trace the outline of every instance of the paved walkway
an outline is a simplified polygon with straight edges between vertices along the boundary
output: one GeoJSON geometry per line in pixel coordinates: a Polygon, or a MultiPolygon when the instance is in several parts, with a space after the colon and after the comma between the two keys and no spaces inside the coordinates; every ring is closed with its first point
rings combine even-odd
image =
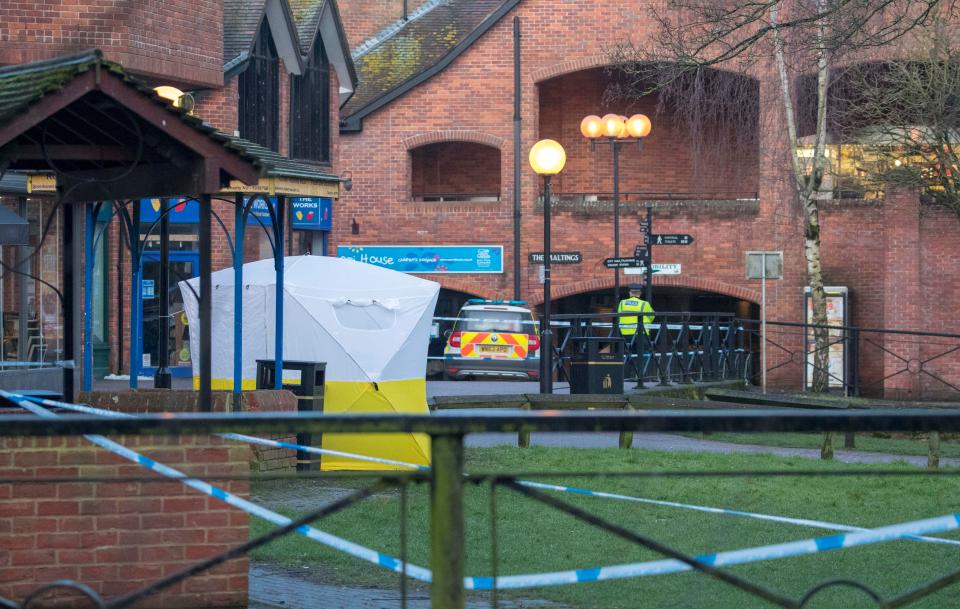
{"type": "MultiPolygon", "coordinates": [[[[661,433],[635,433],[633,448],[638,449],[674,452],[688,452],[761,454],[820,459],[820,449],[789,448],[722,442],[661,433]]],[[[531,445],[578,448],[617,448],[619,433],[531,433],[531,445]]],[[[927,467],[927,456],[905,455],[861,451],[835,450],[835,460],[848,463],[871,463],[875,464],[903,462],[920,467],[927,467]]],[[[470,447],[488,447],[504,445],[516,445],[517,434],[509,433],[482,433],[467,436],[466,445],[470,447]]],[[[960,467],[960,458],[941,458],[941,466],[960,467]]]]}
{"type": "MultiPolygon", "coordinates": [[[[249,609],[399,609],[401,605],[398,575],[384,571],[383,588],[336,585],[328,583],[329,577],[308,568],[283,567],[261,563],[252,563],[250,569],[249,598],[249,609]]],[[[517,600],[505,599],[501,597],[498,605],[503,609],[562,609],[563,606],[548,601],[527,599],[517,600]]],[[[407,591],[407,609],[430,609],[429,589],[424,586],[411,584],[407,591]]],[[[466,609],[488,609],[491,605],[488,594],[468,593],[466,609]]]]}

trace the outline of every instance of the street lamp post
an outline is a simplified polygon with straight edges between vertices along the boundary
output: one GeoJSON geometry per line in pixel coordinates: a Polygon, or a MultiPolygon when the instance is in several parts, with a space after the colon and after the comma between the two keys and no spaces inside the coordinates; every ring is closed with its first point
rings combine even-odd
{"type": "Polygon", "coordinates": [[[543,395],[552,393],[552,375],[553,371],[552,358],[552,332],[550,322],[551,292],[551,253],[550,230],[551,208],[551,179],[563,169],[566,159],[566,153],[559,143],[549,138],[537,142],[529,151],[529,161],[534,172],[543,177],[544,188],[544,310],[541,325],[540,391],[543,395]]]}
{"type": "MultiPolygon", "coordinates": [[[[620,254],[619,229],[620,203],[619,178],[619,157],[621,144],[626,141],[638,141],[638,147],[642,148],[643,139],[649,135],[652,125],[648,117],[642,114],[636,114],[628,118],[624,116],[610,113],[603,116],[589,115],[582,120],[580,128],[582,135],[591,141],[592,148],[596,150],[596,142],[602,140],[610,143],[613,157],[613,208],[614,248],[613,257],[618,258],[620,254]]],[[[620,269],[614,269],[614,307],[620,299],[620,269]]],[[[619,318],[614,317],[614,327],[619,329],[619,318]]]]}

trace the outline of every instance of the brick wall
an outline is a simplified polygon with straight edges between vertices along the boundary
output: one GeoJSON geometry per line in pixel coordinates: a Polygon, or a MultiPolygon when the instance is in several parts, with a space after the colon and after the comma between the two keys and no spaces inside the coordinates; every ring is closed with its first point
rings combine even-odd
{"type": "MultiPolygon", "coordinates": [[[[0,596],[20,601],[39,586],[60,578],[84,582],[109,601],[246,541],[248,537],[248,515],[157,475],[156,480],[123,482],[123,477],[153,477],[147,470],[78,438],[0,438],[0,477],[22,479],[16,483],[0,484],[0,596]],[[85,482],[95,477],[116,478],[118,482],[85,482]],[[44,483],[51,478],[66,479],[70,482],[44,483]]],[[[184,436],[179,438],[121,437],[113,439],[138,452],[205,480],[217,476],[245,476],[249,470],[249,448],[207,436],[184,436]]],[[[245,556],[185,581],[143,602],[144,607],[246,607],[248,567],[245,556]]],[[[242,496],[249,494],[247,481],[225,481],[217,485],[242,496]]]]}
{"type": "MultiPolygon", "coordinates": [[[[513,109],[512,22],[508,14],[447,69],[364,120],[363,132],[341,134],[341,169],[353,172],[355,188],[340,200],[332,245],[389,243],[432,244],[503,244],[506,272],[500,275],[456,276],[430,275],[444,286],[490,297],[512,294],[513,243],[513,109]],[[501,203],[411,203],[414,174],[408,142],[444,133],[474,133],[473,141],[500,141],[501,203]],[[358,236],[351,233],[349,221],[354,217],[361,226],[358,236]]],[[[644,35],[649,25],[629,2],[567,3],[559,14],[555,3],[535,0],[518,5],[522,31],[522,94],[521,199],[522,203],[521,296],[532,302],[540,302],[542,290],[535,265],[527,264],[527,253],[542,250],[542,215],[535,204],[542,185],[526,164],[529,147],[540,137],[557,137],[567,149],[567,168],[555,180],[555,192],[611,192],[612,166],[610,148],[601,146],[594,153],[579,133],[579,121],[588,113],[644,111],[657,121],[642,153],[627,145],[622,150],[621,190],[701,192],[706,189],[755,193],[759,188],[759,158],[740,158],[698,167],[695,174],[690,152],[666,118],[658,119],[651,108],[605,105],[602,99],[603,61],[611,22],[633,37],[644,35]],[[568,35],[571,23],[578,23],[577,36],[568,35]]],[[[729,284],[721,290],[754,292],[760,286],[742,279],[742,248],[763,249],[770,212],[754,208],[744,216],[713,209],[704,214],[702,205],[692,205],[683,211],[658,216],[658,230],[694,229],[700,247],[656,251],[655,262],[685,262],[681,285],[729,284]],[[724,219],[706,230],[702,227],[716,217],[724,219]]],[[[554,219],[554,248],[583,251],[584,264],[553,270],[556,291],[569,294],[612,286],[613,276],[600,262],[612,254],[612,214],[589,216],[560,211],[554,219]]],[[[636,210],[625,210],[621,217],[621,244],[630,251],[640,235],[636,210]]],[[[791,299],[784,316],[797,318],[799,299],[791,299]]],[[[799,271],[791,278],[793,287],[803,285],[799,271]]],[[[773,293],[772,302],[788,303],[773,293]]],[[[765,206],[774,195],[768,187],[765,206]]]]}
{"type": "Polygon", "coordinates": [[[159,84],[178,84],[189,88],[195,86],[217,86],[222,84],[222,45],[210,41],[222,41],[223,4],[216,0],[142,0],[119,3],[112,0],[84,0],[80,2],[39,4],[28,0],[7,0],[0,4],[0,64],[21,63],[96,48],[103,50],[107,58],[120,63],[133,72],[140,74],[159,84]]]}

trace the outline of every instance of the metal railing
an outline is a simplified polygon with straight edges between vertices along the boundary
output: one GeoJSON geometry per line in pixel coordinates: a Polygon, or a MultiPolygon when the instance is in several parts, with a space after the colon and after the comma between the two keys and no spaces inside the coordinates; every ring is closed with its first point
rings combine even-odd
{"type": "MultiPolygon", "coordinates": [[[[828,330],[828,367],[825,371],[831,391],[853,397],[886,398],[918,400],[955,400],[960,394],[960,334],[836,325],[818,326],[811,324],[777,321],[767,321],[768,374],[792,367],[791,376],[796,377],[799,367],[804,390],[810,387],[814,370],[819,369],[814,361],[818,350],[813,339],[813,328],[824,327],[828,330]]],[[[745,349],[758,353],[760,346],[759,322],[753,320],[737,320],[745,335],[745,349]]],[[[749,381],[760,371],[754,367],[747,371],[749,381]]]]}
{"type": "MultiPolygon", "coordinates": [[[[624,335],[624,350],[625,380],[636,381],[641,388],[647,381],[663,384],[705,382],[748,378],[752,364],[748,345],[744,341],[743,324],[730,313],[714,313],[664,312],[654,314],[652,323],[646,324],[641,316],[635,333],[624,335]]],[[[622,335],[616,326],[621,318],[632,318],[638,315],[629,313],[599,313],[595,314],[564,314],[551,316],[551,325],[554,335],[554,376],[561,381],[570,381],[571,360],[586,347],[576,339],[584,337],[613,337],[622,335]]],[[[443,353],[444,346],[457,318],[439,317],[434,319],[437,329],[428,358],[434,362],[463,362],[472,359],[443,353]]],[[[506,325],[497,327],[495,319],[479,322],[489,324],[490,332],[517,332],[538,336],[540,322],[530,320],[504,319],[506,325]]]]}
{"type": "MultiPolygon", "coordinates": [[[[318,413],[196,414],[19,416],[4,418],[4,436],[81,436],[163,475],[173,478],[243,510],[251,503],[194,478],[179,476],[158,462],[123,448],[103,434],[120,436],[231,433],[269,434],[298,432],[325,433],[425,433],[431,436],[432,468],[366,475],[360,488],[294,519],[281,517],[276,529],[108,601],[82,582],[62,580],[39,586],[40,592],[54,586],[81,593],[95,607],[118,609],[130,606],[285,535],[303,535],[399,574],[402,607],[407,606],[407,578],[429,583],[433,609],[463,609],[468,589],[491,591],[490,606],[499,606],[498,590],[610,580],[691,570],[781,608],[800,609],[817,593],[833,587],[856,587],[886,608],[907,606],[960,581],[960,571],[955,568],[907,591],[888,596],[849,578],[826,579],[795,596],[760,584],[730,566],[899,539],[954,545],[956,540],[925,536],[960,528],[960,513],[869,529],[741,512],[729,512],[742,517],[766,519],[847,532],[738,551],[693,555],[656,540],[656,534],[641,533],[546,491],[602,496],[589,490],[528,481],[534,477],[557,476],[557,472],[467,474],[464,467],[464,437],[477,432],[566,432],[853,431],[960,431],[960,410],[918,410],[807,411],[775,410],[606,411],[557,413],[450,413],[443,415],[325,415],[318,413]],[[664,557],[660,560],[572,571],[503,576],[498,574],[497,496],[501,488],[518,494],[664,557]],[[398,489],[402,508],[397,533],[400,537],[400,556],[390,556],[323,533],[313,523],[344,510],[385,489],[398,489]],[[474,485],[490,486],[491,576],[466,576],[465,488],[474,485]],[[429,484],[430,557],[428,569],[408,562],[407,488],[418,483],[429,484]]],[[[777,476],[901,476],[934,475],[923,470],[791,469],[674,471],[648,470],[604,474],[642,478],[755,478],[777,476]]],[[[21,604],[0,597],[0,607],[19,609],[31,607],[35,593],[21,604]]],[[[565,472],[578,477],[603,475],[604,472],[565,472]]],[[[22,405],[21,398],[7,396],[8,405],[22,405]]],[[[4,484],[24,483],[23,479],[0,480],[4,484]]],[[[57,403],[43,402],[41,408],[55,408],[57,403]]],[[[619,497],[657,504],[656,500],[619,497]]],[[[670,504],[700,510],[713,509],[670,504]]]]}
{"type": "Polygon", "coordinates": [[[732,313],[682,313],[666,312],[653,314],[652,322],[646,323],[645,316],[634,313],[613,313],[580,315],[556,315],[556,365],[558,378],[570,379],[570,360],[576,352],[579,337],[600,336],[612,337],[622,334],[617,327],[623,318],[638,318],[636,332],[624,335],[625,345],[624,354],[625,378],[637,382],[640,388],[647,382],[658,382],[662,385],[740,379],[747,378],[750,357],[744,342],[742,326],[732,313]]]}

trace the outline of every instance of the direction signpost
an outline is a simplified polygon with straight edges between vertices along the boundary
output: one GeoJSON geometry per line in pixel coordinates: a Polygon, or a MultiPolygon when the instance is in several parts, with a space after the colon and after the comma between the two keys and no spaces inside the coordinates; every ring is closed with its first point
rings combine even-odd
{"type": "Polygon", "coordinates": [[[694,236],[687,234],[653,234],[652,238],[654,245],[691,245],[694,241],[694,236]]]}
{"type": "Polygon", "coordinates": [[[622,257],[618,258],[608,258],[604,260],[604,266],[610,269],[635,268],[644,266],[644,260],[640,258],[630,257],[622,257]]]}

